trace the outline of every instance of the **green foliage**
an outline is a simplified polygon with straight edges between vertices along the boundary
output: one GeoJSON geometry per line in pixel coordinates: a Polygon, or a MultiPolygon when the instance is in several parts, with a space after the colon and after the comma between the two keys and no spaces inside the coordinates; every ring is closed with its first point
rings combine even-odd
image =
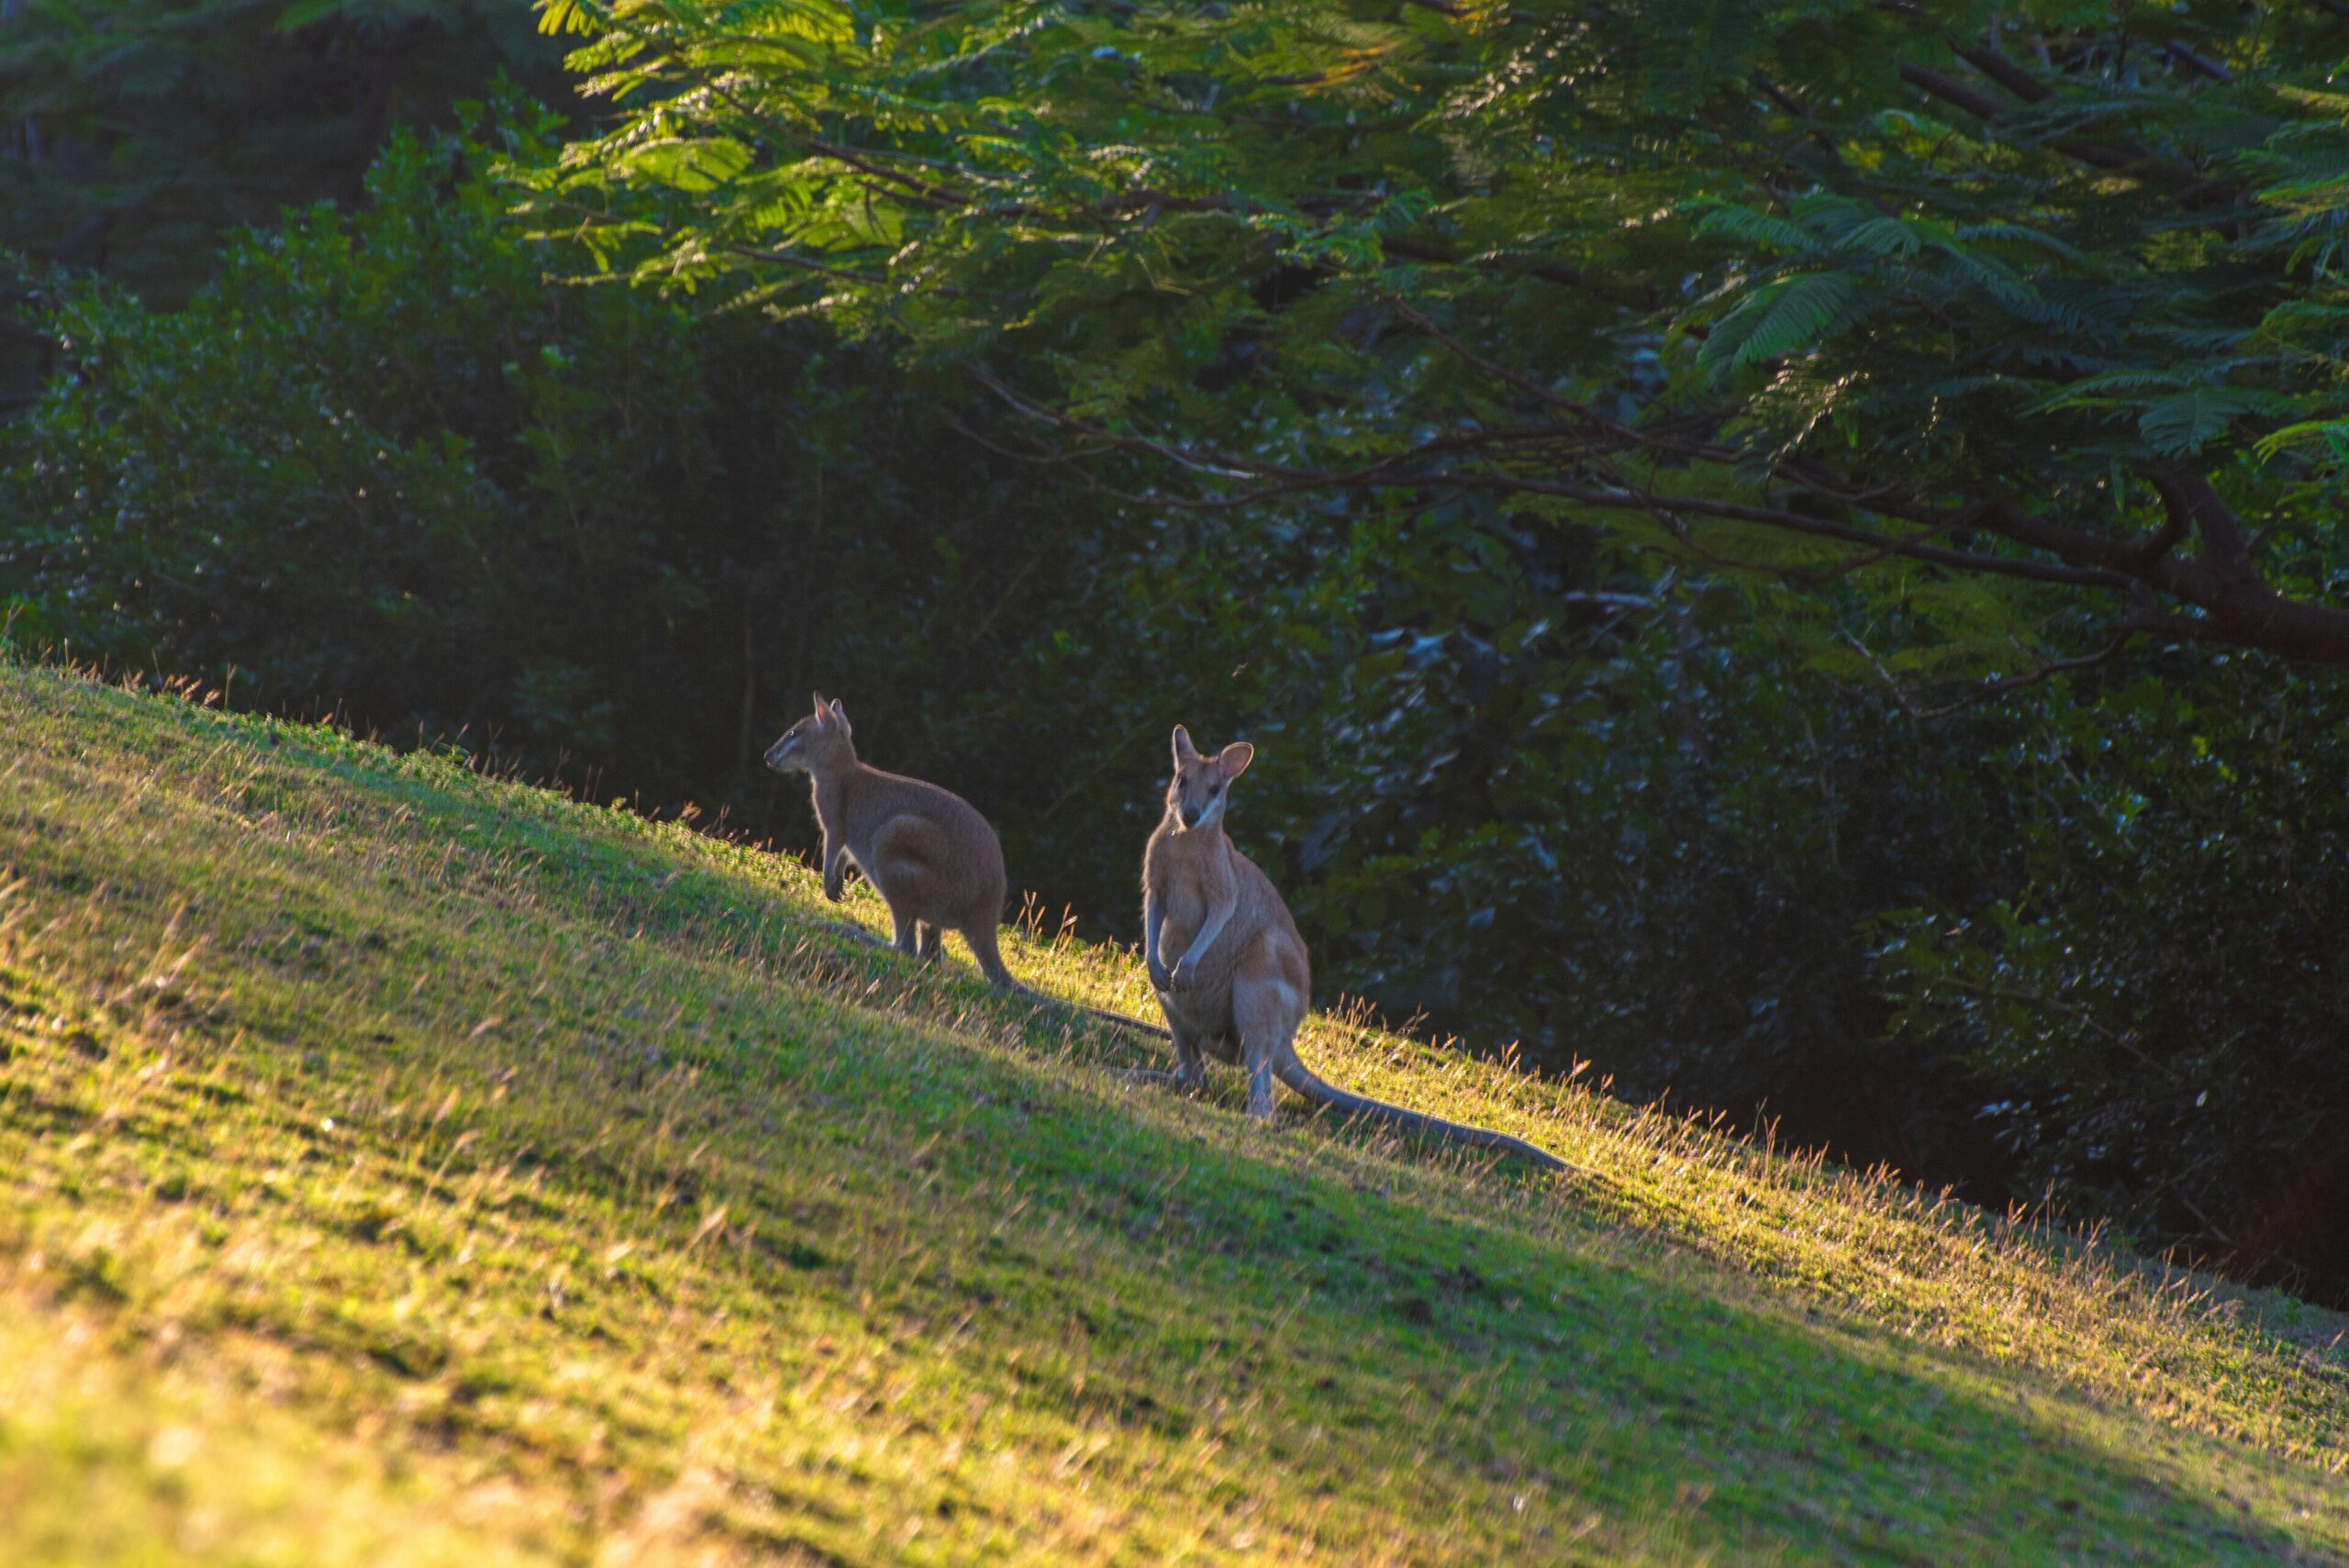
{"type": "Polygon", "coordinates": [[[623,613],[640,639],[702,606],[684,539],[646,532],[641,505],[655,486],[692,485],[709,454],[675,441],[704,401],[688,327],[677,314],[618,294],[545,289],[533,256],[497,239],[504,218],[478,176],[443,192],[459,153],[401,138],[371,177],[372,205],[354,221],[321,208],[231,243],[212,283],[184,313],[154,315],[109,284],[55,284],[46,327],[70,368],[29,417],[4,432],[10,511],[43,522],[9,540],[8,581],[19,596],[17,634],[119,667],[199,670],[244,684],[252,702],[346,704],[378,719],[448,734],[484,716],[476,693],[511,691],[546,761],[562,747],[596,758],[599,716],[574,704],[591,642],[566,634],[577,599],[596,602],[620,582],[645,588],[623,613]]]}
{"type": "Polygon", "coordinates": [[[552,284],[544,249],[523,240],[482,171],[495,154],[527,158],[549,128],[515,112],[494,146],[395,138],[355,216],[317,209],[231,242],[212,282],[181,312],[154,313],[106,284],[43,282],[44,325],[66,370],[28,417],[0,429],[0,588],[18,646],[60,648],[115,669],[199,673],[241,704],[326,712],[395,736],[452,739],[539,776],[613,780],[661,800],[751,809],[770,827],[775,789],[754,758],[812,680],[848,686],[859,667],[883,667],[858,694],[911,717],[927,682],[908,661],[861,656],[860,639],[989,631],[987,618],[1049,539],[989,558],[982,540],[1017,533],[1030,502],[980,448],[935,453],[937,417],[868,364],[630,292],[552,284]]]}
{"type": "Polygon", "coordinates": [[[1858,290],[1851,279],[1837,273],[1795,273],[1782,276],[1744,295],[1703,340],[1698,363],[1706,369],[1742,370],[1810,347],[1855,322],[1858,290]]]}
{"type": "Polygon", "coordinates": [[[1822,567],[1905,622],[1903,640],[1949,645],[1939,676],[2011,667],[2018,627],[2026,648],[2079,648],[2094,624],[2349,662],[2349,617],[2325,604],[2349,557],[2338,527],[2341,469],[2322,442],[2274,438],[2338,419],[2344,364],[2335,328],[2312,320],[2344,207],[2332,17],[2319,9],[2130,4],[1920,11],[1874,6],[1416,6],[1334,0],[1270,8],[1136,5],[1100,14],[899,5],[871,14],[823,0],[790,6],[787,47],[748,40],[725,5],[567,2],[546,18],[592,33],[573,61],[619,118],[530,180],[541,212],[628,276],[800,311],[1012,384],[1053,444],[1155,454],[1154,482],[1186,501],[1331,489],[1408,510],[1464,489],[1507,495],[1553,523],[1607,527],[1617,569],[1641,578],[1731,558],[1764,573],[1822,567]],[[2143,556],[2181,464],[2213,529],[2230,506],[2262,533],[2257,592],[2208,559],[2143,556]],[[2015,606],[1996,639],[1910,595],[1913,559],[1995,577],[2015,606]],[[2277,593],[2307,610],[2287,626],[2257,606],[2277,593]],[[2132,595],[2181,612],[2153,623],[2132,595]]]}
{"type": "Polygon", "coordinates": [[[199,282],[224,228],[273,220],[281,206],[359,197],[362,174],[391,128],[447,123],[458,100],[484,95],[502,73],[549,97],[562,89],[557,46],[536,36],[526,0],[109,0],[102,6],[37,0],[0,20],[0,246],[103,272],[151,298],[178,299],[199,282]]]}
{"type": "Polygon", "coordinates": [[[2115,683],[2095,705],[2037,704],[1988,759],[1997,796],[2009,804],[2007,893],[1983,904],[1884,918],[1883,973],[1905,1006],[1897,1022],[1904,1039],[1945,1044],[1954,1034],[1998,1099],[1984,1109],[2023,1159],[2022,1180],[2052,1189],[2074,1212],[2109,1215],[2140,1236],[2192,1238],[2196,1250],[2240,1267],[2327,1280],[2349,1274],[2339,1207],[2349,1094],[2349,693],[2257,663],[2227,663],[2188,686],[2149,679],[2115,683]]]}

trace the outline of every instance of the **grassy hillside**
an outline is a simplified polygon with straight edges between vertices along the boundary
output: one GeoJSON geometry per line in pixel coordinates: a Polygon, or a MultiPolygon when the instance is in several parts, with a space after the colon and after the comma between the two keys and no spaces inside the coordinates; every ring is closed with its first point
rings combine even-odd
{"type": "MultiPolygon", "coordinates": [[[[927,973],[815,928],[831,910],[796,865],[340,738],[0,665],[0,1525],[6,1562],[339,1563],[1075,1562],[2349,1562],[2349,1325],[2280,1296],[2233,1294],[1907,1190],[1327,1019],[1305,1050],[1335,1082],[1535,1138],[1583,1168],[1549,1178],[1287,1113],[1271,1129],[1243,1119],[1235,1083],[1198,1104],[1118,1081],[1146,1048],[988,995],[963,960],[927,973]]],[[[1024,940],[1007,957],[1040,986],[1138,1011],[1147,990],[1125,954],[1024,940]]]]}

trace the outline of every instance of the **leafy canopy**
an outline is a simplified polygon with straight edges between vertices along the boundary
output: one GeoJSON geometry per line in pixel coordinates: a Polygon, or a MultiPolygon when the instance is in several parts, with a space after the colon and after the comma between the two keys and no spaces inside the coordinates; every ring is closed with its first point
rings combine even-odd
{"type": "Polygon", "coordinates": [[[273,220],[281,207],[328,197],[356,201],[368,163],[395,127],[451,123],[456,101],[486,95],[503,72],[548,95],[561,92],[560,46],[534,33],[527,0],[9,0],[0,6],[0,245],[106,273],[151,297],[183,299],[201,280],[224,228],[273,220]]]}
{"type": "Polygon", "coordinates": [[[1931,668],[1970,674],[2151,635],[2349,662],[2338,506],[2349,423],[2341,397],[2349,299],[2339,280],[2349,97],[2327,83],[2349,30],[2323,6],[1981,4],[1451,3],[847,5],[832,0],[541,0],[541,27],[585,37],[571,61],[618,117],[531,183],[540,217],[631,278],[833,321],[967,369],[1068,472],[1142,475],[1152,503],[1221,510],[1272,500],[1412,507],[1470,497],[1606,535],[1613,569],[1652,575],[1664,561],[1857,586],[1899,614],[1901,641],[1949,651],[1931,668]]]}

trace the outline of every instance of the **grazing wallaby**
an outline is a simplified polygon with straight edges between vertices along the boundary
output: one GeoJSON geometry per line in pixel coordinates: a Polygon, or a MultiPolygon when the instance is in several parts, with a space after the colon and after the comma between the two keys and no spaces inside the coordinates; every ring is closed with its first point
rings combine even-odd
{"type": "MultiPolygon", "coordinates": [[[[853,862],[890,907],[897,951],[928,961],[941,955],[943,930],[958,930],[990,983],[1036,1001],[1164,1039],[1164,1031],[1134,1018],[1038,993],[1016,981],[1001,960],[996,936],[1008,885],[999,840],[986,820],[962,797],[933,784],[872,768],[857,760],[844,707],[817,692],[812,713],[797,721],[765,752],[766,766],[779,773],[804,772],[811,777],[814,806],[821,831],[824,890],[828,900],[841,901],[847,864],[853,862]]],[[[843,925],[837,929],[862,940],[879,940],[859,928],[843,925]]]]}
{"type": "Polygon", "coordinates": [[[927,960],[939,956],[945,929],[959,930],[985,977],[999,986],[1018,988],[998,953],[996,935],[1008,886],[1000,844],[992,828],[970,804],[943,788],[864,765],[855,755],[851,724],[840,702],[814,694],[814,711],[793,725],[765,753],[765,765],[777,772],[805,772],[812,780],[814,806],[821,832],[825,897],[840,902],[847,867],[852,862],[884,899],[892,915],[896,950],[927,960]]]}
{"type": "Polygon", "coordinates": [[[1265,874],[1232,844],[1223,827],[1230,786],[1252,761],[1253,747],[1236,741],[1213,756],[1202,756],[1180,725],[1173,732],[1174,774],[1167,792],[1165,815],[1149,840],[1143,868],[1145,961],[1175,1044],[1179,1066],[1164,1077],[1187,1089],[1204,1081],[1203,1052],[1248,1072],[1250,1114],[1268,1118],[1274,1109],[1274,1078],[1317,1105],[1380,1118],[1404,1127],[1484,1147],[1509,1151],[1549,1168],[1567,1169],[1565,1162],[1530,1143],[1496,1130],[1452,1122],[1336,1089],[1304,1066],[1293,1044],[1308,1006],[1309,971],[1306,948],[1285,902],[1265,874]]]}

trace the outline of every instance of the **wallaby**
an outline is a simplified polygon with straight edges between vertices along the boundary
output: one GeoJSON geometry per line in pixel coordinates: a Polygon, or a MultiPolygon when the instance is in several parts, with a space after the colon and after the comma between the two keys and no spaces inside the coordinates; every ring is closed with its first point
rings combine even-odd
{"type": "MultiPolygon", "coordinates": [[[[821,831],[824,893],[829,901],[841,900],[847,866],[853,862],[891,910],[896,951],[927,961],[940,956],[945,929],[959,931],[989,982],[1040,1002],[1164,1038],[1164,1032],[1141,1020],[1037,993],[1015,981],[999,955],[996,936],[1008,884],[998,837],[982,815],[960,796],[936,785],[878,770],[858,761],[843,705],[816,692],[813,712],[796,722],[765,752],[765,764],[777,773],[804,772],[811,777],[814,807],[821,831]]],[[[857,927],[841,925],[842,933],[877,943],[878,939],[857,927]]]]}
{"type": "Polygon", "coordinates": [[[959,930],[982,972],[997,986],[1017,986],[998,953],[996,935],[1008,886],[999,840],[984,817],[965,801],[942,787],[866,766],[856,757],[851,723],[841,703],[814,693],[814,712],[796,722],[765,753],[765,765],[778,773],[805,772],[811,779],[814,807],[821,832],[824,896],[841,901],[847,868],[852,862],[891,910],[897,951],[927,960],[940,956],[944,930],[959,930]]]}
{"type": "Polygon", "coordinates": [[[1254,751],[1247,742],[1233,742],[1213,756],[1202,756],[1180,725],[1173,732],[1174,773],[1167,791],[1165,814],[1148,842],[1143,870],[1145,962],[1177,1051],[1178,1067],[1171,1073],[1148,1075],[1196,1089],[1204,1080],[1203,1052],[1247,1071],[1251,1115],[1272,1115],[1275,1077],[1313,1103],[1484,1147],[1512,1151],[1550,1169],[1569,1169],[1564,1162],[1530,1143],[1495,1130],[1444,1120],[1337,1089],[1305,1068],[1293,1045],[1310,1000],[1308,951],[1281,896],[1267,876],[1232,844],[1224,828],[1231,784],[1250,766],[1254,751]]]}

